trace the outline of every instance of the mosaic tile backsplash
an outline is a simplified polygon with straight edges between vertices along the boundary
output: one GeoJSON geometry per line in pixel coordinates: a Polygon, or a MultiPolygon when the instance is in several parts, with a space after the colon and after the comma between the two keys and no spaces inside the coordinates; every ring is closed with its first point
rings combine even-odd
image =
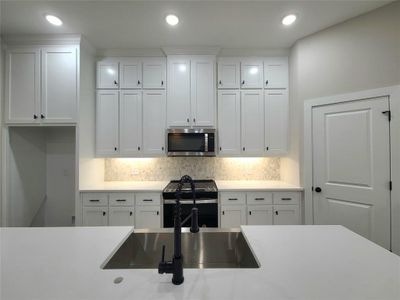
{"type": "Polygon", "coordinates": [[[280,158],[230,158],[208,157],[165,157],[161,158],[115,158],[105,159],[105,181],[167,181],[173,179],[177,179],[186,174],[196,179],[235,180],[280,180],[280,158]]]}

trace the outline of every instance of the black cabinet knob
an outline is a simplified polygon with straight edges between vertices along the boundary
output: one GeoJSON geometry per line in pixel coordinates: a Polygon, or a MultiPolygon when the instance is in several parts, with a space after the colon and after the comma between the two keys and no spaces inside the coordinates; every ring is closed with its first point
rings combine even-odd
{"type": "Polygon", "coordinates": [[[35,113],[33,116],[34,119],[37,119],[38,117],[35,113]]]}
{"type": "Polygon", "coordinates": [[[161,84],[162,87],[164,85],[164,81],[162,79],[161,84]]]}
{"type": "Polygon", "coordinates": [[[251,215],[251,211],[249,211],[249,215],[251,215]]]}
{"type": "Polygon", "coordinates": [[[244,79],[242,82],[242,85],[246,84],[245,83],[244,79]]]}
{"type": "Polygon", "coordinates": [[[187,120],[188,124],[190,121],[188,117],[187,120]]]}
{"type": "Polygon", "coordinates": [[[219,147],[219,150],[222,151],[222,147],[219,147]]]}
{"type": "Polygon", "coordinates": [[[132,216],[133,212],[132,214],[132,210],[130,213],[130,216],[132,216]]]}
{"type": "Polygon", "coordinates": [[[45,117],[42,113],[41,115],[41,119],[45,119],[45,117]]]}
{"type": "Polygon", "coordinates": [[[267,86],[269,82],[267,79],[265,83],[267,86]]]}
{"type": "Polygon", "coordinates": [[[162,147],[162,151],[164,151],[164,147],[162,147]]]}
{"type": "Polygon", "coordinates": [[[245,151],[245,147],[243,147],[243,151],[245,151]]]}
{"type": "Polygon", "coordinates": [[[107,213],[103,211],[103,216],[107,215],[105,214],[107,213]]]}
{"type": "Polygon", "coordinates": [[[157,215],[159,215],[159,211],[157,211],[157,215]]]}
{"type": "Polygon", "coordinates": [[[220,79],[219,81],[219,85],[222,85],[222,81],[220,79]]]}
{"type": "Polygon", "coordinates": [[[118,85],[118,83],[115,79],[114,81],[114,84],[117,85],[118,85]]]}
{"type": "Polygon", "coordinates": [[[141,149],[139,145],[138,150],[139,152],[141,149]]]}
{"type": "Polygon", "coordinates": [[[319,187],[316,187],[315,190],[315,192],[319,193],[323,190],[319,187]]]}
{"type": "Polygon", "coordinates": [[[139,86],[141,82],[140,81],[139,79],[137,83],[139,86]]]}
{"type": "Polygon", "coordinates": [[[117,147],[114,147],[114,150],[117,151],[117,147]]]}
{"type": "Polygon", "coordinates": [[[266,151],[270,150],[269,149],[269,147],[266,147],[266,151]]]}
{"type": "Polygon", "coordinates": [[[278,211],[275,211],[275,214],[278,215],[279,215],[278,211]]]}

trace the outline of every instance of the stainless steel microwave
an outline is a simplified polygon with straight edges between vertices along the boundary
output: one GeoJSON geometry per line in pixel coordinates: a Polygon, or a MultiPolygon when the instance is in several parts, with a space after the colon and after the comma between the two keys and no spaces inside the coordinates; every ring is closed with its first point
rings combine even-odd
{"type": "Polygon", "coordinates": [[[215,129],[194,129],[184,128],[180,129],[167,129],[167,156],[215,156],[216,154],[215,150],[216,144],[216,133],[215,129]]]}

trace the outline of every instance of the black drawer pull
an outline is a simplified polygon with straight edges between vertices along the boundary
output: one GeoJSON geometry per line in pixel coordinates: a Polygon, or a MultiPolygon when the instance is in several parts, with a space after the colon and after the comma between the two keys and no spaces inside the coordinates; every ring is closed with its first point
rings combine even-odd
{"type": "Polygon", "coordinates": [[[88,201],[93,202],[98,202],[101,200],[97,199],[91,199],[88,201]]]}
{"type": "Polygon", "coordinates": [[[260,200],[265,200],[265,198],[255,198],[255,200],[259,201],[260,200]]]}
{"type": "Polygon", "coordinates": [[[292,198],[281,198],[281,200],[286,201],[292,200],[292,198]]]}
{"type": "Polygon", "coordinates": [[[127,200],[125,199],[116,199],[117,202],[125,202],[127,200]]]}
{"type": "Polygon", "coordinates": [[[150,199],[144,199],[141,201],[146,202],[151,202],[154,200],[150,199]]]}
{"type": "Polygon", "coordinates": [[[233,201],[239,200],[236,198],[228,198],[228,200],[233,201]]]}

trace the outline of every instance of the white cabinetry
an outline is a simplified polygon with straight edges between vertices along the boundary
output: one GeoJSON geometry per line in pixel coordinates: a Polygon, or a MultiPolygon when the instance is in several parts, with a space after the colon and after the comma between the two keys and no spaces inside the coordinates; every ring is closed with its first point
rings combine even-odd
{"type": "Polygon", "coordinates": [[[143,60],[143,89],[165,89],[166,83],[166,62],[165,58],[151,58],[143,60]]]}
{"type": "Polygon", "coordinates": [[[235,58],[222,58],[218,60],[218,89],[238,89],[240,86],[240,60],[235,58]]]}
{"type": "Polygon", "coordinates": [[[264,60],[264,87],[268,89],[288,89],[288,57],[272,57],[264,60]]]}
{"type": "Polygon", "coordinates": [[[140,59],[136,58],[124,58],[120,59],[119,66],[119,70],[120,78],[119,87],[122,89],[142,89],[142,63],[140,59]]]}
{"type": "Polygon", "coordinates": [[[168,80],[167,103],[167,122],[169,127],[186,127],[190,126],[211,127],[215,124],[215,56],[170,56],[168,59],[168,80]]]}
{"type": "Polygon", "coordinates": [[[287,154],[288,148],[288,109],[289,103],[287,91],[286,89],[277,89],[275,90],[265,90],[264,98],[265,118],[265,149],[268,155],[282,155],[287,154]]]}
{"type": "Polygon", "coordinates": [[[134,211],[133,207],[110,207],[109,210],[109,226],[134,226],[134,211]]]}
{"type": "Polygon", "coordinates": [[[108,208],[106,207],[84,207],[83,210],[83,226],[107,226],[108,224],[108,208]]]}
{"type": "Polygon", "coordinates": [[[218,93],[218,130],[219,152],[220,155],[232,156],[239,155],[241,152],[240,148],[241,144],[240,137],[240,126],[241,122],[240,117],[240,91],[236,90],[220,90],[218,93]]]}
{"type": "Polygon", "coordinates": [[[98,89],[118,89],[119,87],[119,63],[114,61],[101,61],[97,63],[97,84],[96,84],[98,89]]]}
{"type": "Polygon", "coordinates": [[[300,192],[220,192],[220,203],[221,207],[220,211],[221,228],[239,227],[241,225],[296,225],[301,224],[300,209],[300,192]]]}
{"type": "Polygon", "coordinates": [[[241,63],[241,88],[246,89],[261,89],[263,86],[263,62],[262,60],[254,59],[243,59],[241,63]]]}
{"type": "Polygon", "coordinates": [[[101,156],[112,156],[116,155],[118,150],[119,144],[119,139],[118,135],[119,131],[119,92],[114,90],[97,90],[96,107],[96,155],[101,156]]]}
{"type": "Polygon", "coordinates": [[[141,229],[142,228],[160,228],[161,224],[160,211],[160,206],[137,206],[136,209],[136,217],[135,228],[141,229]]]}
{"type": "Polygon", "coordinates": [[[247,91],[241,91],[241,133],[242,155],[258,156],[262,156],[264,153],[264,109],[263,90],[249,90],[247,91]]]}
{"type": "Polygon", "coordinates": [[[64,47],[34,47],[8,48],[6,56],[6,122],[11,123],[74,123],[77,119],[79,70],[79,50],[78,46],[66,46],[64,47]]]}
{"type": "Polygon", "coordinates": [[[165,91],[161,90],[154,90],[150,91],[143,91],[143,151],[145,155],[150,156],[159,156],[165,154],[165,139],[166,117],[166,96],[165,91]]]}
{"type": "Polygon", "coordinates": [[[142,92],[133,90],[125,90],[120,92],[119,117],[119,154],[122,156],[138,156],[141,150],[142,138],[142,92]]]}

